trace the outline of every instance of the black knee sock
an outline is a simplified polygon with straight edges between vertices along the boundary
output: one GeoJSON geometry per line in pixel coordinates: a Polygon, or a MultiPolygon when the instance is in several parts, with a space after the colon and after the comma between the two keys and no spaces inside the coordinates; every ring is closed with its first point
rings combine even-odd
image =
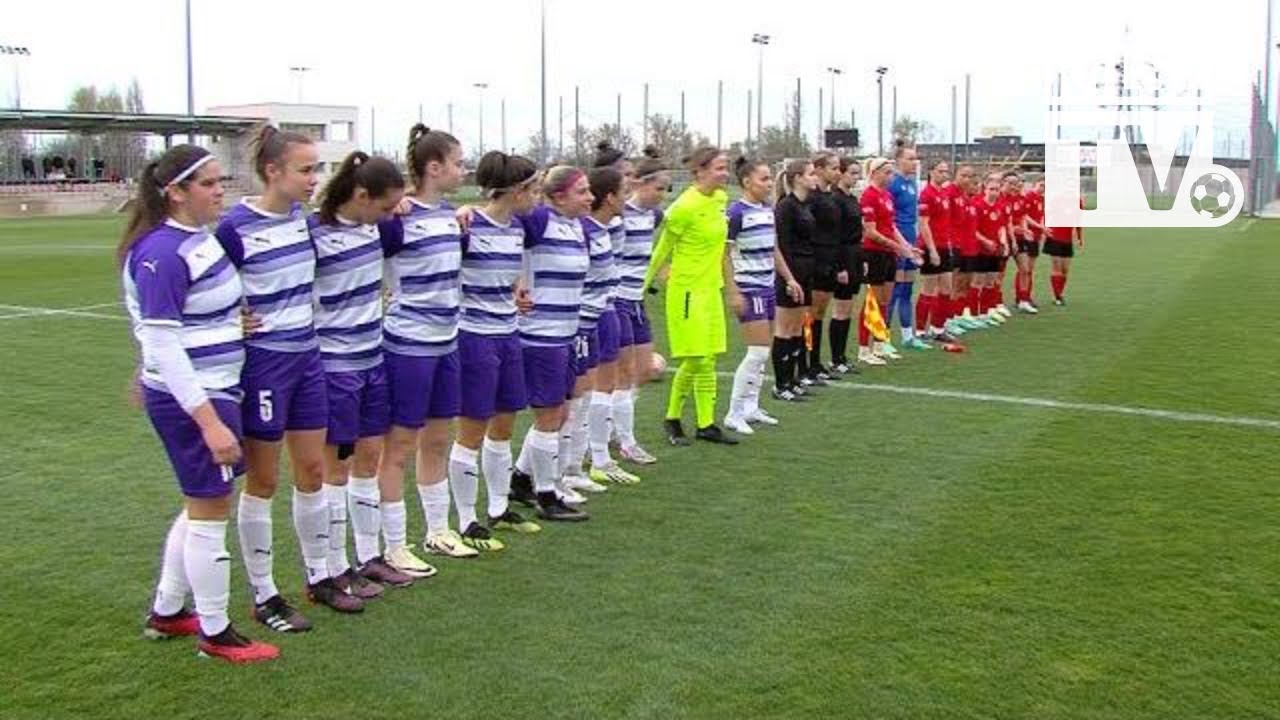
{"type": "Polygon", "coordinates": [[[809,376],[809,358],[805,346],[803,335],[791,338],[792,344],[792,353],[795,364],[795,379],[797,380],[809,376]]]}
{"type": "Polygon", "coordinates": [[[821,320],[815,319],[811,326],[812,347],[809,351],[809,359],[810,367],[815,369],[821,366],[823,327],[821,320]]]}
{"type": "Polygon", "coordinates": [[[851,324],[851,319],[834,319],[830,319],[830,341],[832,362],[837,364],[849,362],[846,353],[851,324]]]}
{"type": "Polygon", "coordinates": [[[787,375],[787,365],[789,353],[789,339],[774,336],[772,344],[771,356],[775,379],[775,387],[781,389],[785,388],[789,386],[789,381],[787,375]]]}

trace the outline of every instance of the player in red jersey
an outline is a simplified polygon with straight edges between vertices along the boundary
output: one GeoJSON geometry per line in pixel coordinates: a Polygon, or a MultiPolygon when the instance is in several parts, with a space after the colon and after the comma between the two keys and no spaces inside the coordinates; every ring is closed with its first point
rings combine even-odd
{"type": "Polygon", "coordinates": [[[956,263],[952,292],[952,320],[945,328],[954,335],[960,335],[967,331],[987,327],[988,323],[977,316],[975,281],[981,262],[976,234],[976,210],[973,204],[976,200],[979,186],[974,169],[968,165],[962,165],[957,168],[953,183],[947,186],[944,192],[950,203],[952,245],[956,263]]]}
{"type": "Polygon", "coordinates": [[[1044,178],[1038,178],[1030,190],[1024,194],[1026,209],[1026,225],[1029,235],[1027,239],[1019,241],[1017,258],[1018,270],[1015,280],[1015,287],[1017,291],[1017,309],[1026,313],[1035,314],[1039,311],[1032,296],[1036,260],[1040,252],[1041,243],[1045,237],[1044,214],[1044,178]]]}
{"type": "Polygon", "coordinates": [[[999,273],[995,285],[996,291],[995,306],[998,312],[1007,319],[1013,315],[1004,302],[1003,288],[1009,258],[1016,257],[1019,243],[1030,237],[1026,221],[1026,202],[1023,196],[1023,183],[1021,175],[1016,171],[1012,170],[1004,173],[1001,177],[1001,202],[1008,218],[1007,247],[999,262],[999,273]]]}
{"type": "MultiPolygon", "coordinates": [[[[893,163],[882,156],[867,160],[865,174],[869,182],[859,200],[863,221],[863,248],[866,271],[865,283],[874,294],[884,314],[887,310],[897,270],[897,257],[910,258],[919,263],[922,259],[921,253],[906,241],[896,227],[893,199],[886,189],[893,171],[893,163]]],[[[871,337],[860,311],[858,320],[859,340],[859,361],[871,365],[884,365],[883,345],[879,340],[872,344],[871,337]]]]}
{"type": "Polygon", "coordinates": [[[921,287],[915,310],[916,335],[946,343],[955,343],[955,337],[944,329],[951,316],[952,274],[955,268],[952,256],[951,223],[951,202],[945,190],[950,176],[950,164],[944,161],[936,161],[931,166],[927,183],[919,196],[919,215],[921,219],[921,236],[932,238],[934,252],[927,255],[920,271],[921,287]]]}
{"type": "Polygon", "coordinates": [[[1009,246],[1008,238],[1010,221],[1007,204],[1001,202],[1002,180],[997,174],[989,174],[984,183],[984,192],[974,203],[977,219],[976,237],[978,241],[980,263],[978,273],[975,279],[976,295],[971,291],[971,301],[976,303],[976,314],[995,324],[1003,324],[1006,318],[998,309],[1000,266],[1001,258],[1007,257],[1009,246]]]}
{"type": "MultiPolygon", "coordinates": [[[[1060,306],[1066,305],[1064,295],[1068,274],[1075,248],[1084,248],[1083,231],[1081,227],[1049,227],[1047,231],[1047,236],[1044,246],[1044,252],[1052,259],[1051,282],[1055,305],[1060,306]]],[[[1082,197],[1079,208],[1084,209],[1082,197]]]]}

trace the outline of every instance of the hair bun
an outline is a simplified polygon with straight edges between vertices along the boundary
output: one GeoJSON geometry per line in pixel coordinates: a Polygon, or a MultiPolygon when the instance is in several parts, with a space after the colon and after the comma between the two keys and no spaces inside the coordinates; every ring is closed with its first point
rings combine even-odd
{"type": "Polygon", "coordinates": [[[610,140],[604,139],[597,143],[595,147],[599,151],[603,153],[612,150],[613,146],[610,140]]]}

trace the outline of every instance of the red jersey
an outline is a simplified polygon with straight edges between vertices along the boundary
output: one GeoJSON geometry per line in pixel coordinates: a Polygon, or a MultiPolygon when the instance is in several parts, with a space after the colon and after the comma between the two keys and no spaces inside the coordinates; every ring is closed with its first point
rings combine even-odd
{"type": "Polygon", "coordinates": [[[946,192],[951,204],[951,223],[952,245],[964,256],[971,257],[978,255],[978,244],[975,236],[977,216],[973,203],[976,197],[968,194],[957,186],[953,184],[946,187],[946,192]]]}
{"type": "Polygon", "coordinates": [[[919,195],[919,216],[927,220],[937,250],[945,250],[950,248],[952,244],[951,235],[951,201],[947,196],[945,187],[939,187],[928,182],[919,195]]]}
{"type": "Polygon", "coordinates": [[[1008,194],[1002,193],[1001,199],[1004,203],[1007,211],[1010,217],[1010,221],[1016,235],[1010,238],[1011,241],[1021,239],[1021,229],[1025,218],[1027,214],[1026,202],[1024,198],[1021,194],[1008,194]]]}
{"type": "MultiPolygon", "coordinates": [[[[873,184],[866,188],[860,198],[860,206],[864,222],[873,222],[877,231],[886,238],[893,238],[895,234],[895,212],[892,198],[889,193],[873,184]]],[[[864,251],[891,253],[897,252],[891,246],[883,245],[865,234],[862,247],[864,251]]]]}
{"type": "MultiPolygon", "coordinates": [[[[990,241],[998,244],[1000,240],[1001,230],[1006,229],[1009,221],[1009,214],[1006,207],[1002,203],[1003,198],[998,199],[994,202],[988,202],[985,195],[979,195],[973,204],[977,217],[977,232],[990,241]]],[[[978,242],[979,254],[988,256],[1001,254],[999,248],[991,249],[978,242]]]]}
{"type": "MultiPolygon", "coordinates": [[[[1042,226],[1044,222],[1044,197],[1039,193],[1034,190],[1030,190],[1025,194],[1024,198],[1026,205],[1027,217],[1031,220],[1042,226]]],[[[1031,231],[1034,239],[1038,240],[1043,239],[1043,232],[1032,229],[1031,231]]]]}
{"type": "MultiPolygon", "coordinates": [[[[1048,237],[1056,242],[1065,243],[1070,243],[1074,241],[1073,232],[1076,228],[1066,227],[1050,227],[1048,230],[1048,237]]],[[[1079,209],[1084,210],[1083,198],[1080,198],[1079,209]]]]}

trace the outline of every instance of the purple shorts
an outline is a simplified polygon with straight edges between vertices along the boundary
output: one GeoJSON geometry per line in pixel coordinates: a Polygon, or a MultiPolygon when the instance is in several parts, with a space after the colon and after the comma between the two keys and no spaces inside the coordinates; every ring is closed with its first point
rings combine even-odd
{"type": "Polygon", "coordinates": [[[329,419],[325,375],[319,350],[296,353],[280,352],[248,347],[242,374],[244,397],[242,408],[245,435],[250,438],[270,442],[279,441],[286,431],[326,429],[329,419]]]}
{"type": "Polygon", "coordinates": [[[765,320],[771,321],[775,319],[776,313],[776,296],[773,288],[765,289],[741,289],[745,301],[743,310],[738,316],[739,322],[746,323],[765,320]]]}
{"type": "Polygon", "coordinates": [[[336,446],[353,444],[360,438],[377,437],[387,433],[390,421],[389,390],[384,366],[380,364],[369,369],[352,372],[332,372],[326,374],[329,414],[327,444],[336,446]]]}
{"type": "Polygon", "coordinates": [[[500,413],[515,413],[527,406],[523,350],[518,335],[514,333],[503,335],[485,335],[460,331],[458,337],[462,389],[461,416],[477,420],[487,420],[500,413]]]}
{"type": "MultiPolygon", "coordinates": [[[[144,388],[144,399],[146,412],[167,453],[183,494],[188,497],[203,498],[225,497],[232,492],[235,478],[243,474],[244,468],[243,460],[233,466],[220,465],[215,462],[203,439],[200,428],[172,396],[164,392],[144,388]]],[[[239,404],[231,400],[213,399],[211,401],[218,416],[238,439],[242,438],[241,427],[242,418],[239,404]]]]}
{"type": "Polygon", "coordinates": [[[575,342],[567,345],[553,347],[533,346],[526,345],[522,348],[526,387],[528,391],[528,404],[535,408],[553,408],[562,405],[571,395],[576,377],[571,360],[571,352],[575,342]]]}
{"type": "Polygon", "coordinates": [[[615,301],[615,308],[619,318],[620,326],[620,347],[627,347],[652,343],[652,333],[643,303],[638,301],[629,301],[620,299],[615,301]]]}
{"type": "Polygon", "coordinates": [[[598,329],[585,330],[580,329],[572,344],[572,365],[575,378],[585,376],[589,371],[598,367],[600,362],[598,329]]]}
{"type": "Polygon", "coordinates": [[[599,340],[598,346],[599,364],[605,364],[614,362],[618,359],[620,350],[620,321],[616,310],[609,310],[602,314],[598,321],[597,331],[599,340]]]}
{"type": "Polygon", "coordinates": [[[461,413],[460,366],[458,352],[454,351],[442,356],[413,356],[384,351],[384,362],[388,383],[392,425],[414,429],[421,428],[428,419],[452,419],[461,413]]]}

